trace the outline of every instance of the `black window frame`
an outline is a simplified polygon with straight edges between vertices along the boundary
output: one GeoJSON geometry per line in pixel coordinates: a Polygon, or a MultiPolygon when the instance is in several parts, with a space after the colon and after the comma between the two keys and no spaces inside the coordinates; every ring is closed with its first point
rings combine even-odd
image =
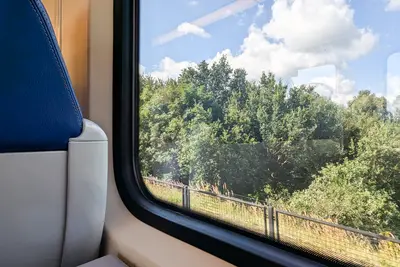
{"type": "Polygon", "coordinates": [[[123,202],[132,215],[147,224],[169,235],[237,266],[347,266],[351,265],[329,256],[312,253],[276,242],[228,224],[205,216],[187,211],[154,198],[147,189],[141,177],[138,157],[139,141],[139,53],[139,0],[114,0],[113,53],[113,155],[114,173],[118,191],[123,202]]]}

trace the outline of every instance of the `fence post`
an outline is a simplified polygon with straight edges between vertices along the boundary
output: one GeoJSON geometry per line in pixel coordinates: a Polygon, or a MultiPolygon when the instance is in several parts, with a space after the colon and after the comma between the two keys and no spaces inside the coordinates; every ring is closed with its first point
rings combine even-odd
{"type": "Polygon", "coordinates": [[[182,189],[182,207],[185,208],[186,206],[186,186],[183,186],[182,189]]]}
{"type": "Polygon", "coordinates": [[[274,232],[274,208],[272,206],[268,206],[268,231],[268,236],[272,239],[276,238],[275,237],[274,232]]]}
{"type": "Polygon", "coordinates": [[[275,222],[276,226],[276,241],[280,241],[279,228],[279,211],[277,210],[275,210],[275,220],[276,224],[275,222]]]}
{"type": "Polygon", "coordinates": [[[263,208],[263,216],[264,222],[265,236],[268,236],[268,232],[267,219],[267,208],[265,205],[263,208]]]}
{"type": "Polygon", "coordinates": [[[190,190],[187,186],[183,186],[182,189],[182,204],[183,208],[190,209],[190,190]]]}
{"type": "Polygon", "coordinates": [[[190,188],[186,186],[186,207],[189,211],[190,209],[190,188]]]}

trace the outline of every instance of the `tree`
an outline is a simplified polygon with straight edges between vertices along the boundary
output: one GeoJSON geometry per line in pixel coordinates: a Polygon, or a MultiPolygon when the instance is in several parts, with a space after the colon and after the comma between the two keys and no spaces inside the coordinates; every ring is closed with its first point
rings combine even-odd
{"type": "Polygon", "coordinates": [[[210,80],[210,90],[212,91],[215,98],[219,106],[224,107],[231,94],[229,86],[230,80],[230,76],[232,72],[232,69],[229,64],[226,55],[223,55],[219,61],[213,63],[210,69],[209,82],[210,80]]]}
{"type": "Polygon", "coordinates": [[[270,73],[263,73],[258,81],[248,81],[245,69],[234,69],[229,65],[228,58],[224,56],[212,64],[202,61],[197,66],[184,69],[178,78],[164,81],[141,75],[140,114],[140,151],[141,168],[144,175],[152,175],[162,179],[176,180],[188,185],[200,183],[218,186],[220,191],[228,190],[238,194],[256,196],[261,202],[277,199],[289,209],[371,231],[391,231],[399,234],[400,176],[400,126],[397,116],[387,111],[387,100],[368,91],[361,91],[345,108],[319,95],[312,86],[297,86],[289,87],[270,73]]]}
{"type": "Polygon", "coordinates": [[[400,215],[398,207],[387,192],[367,185],[362,180],[364,176],[369,174],[369,167],[363,162],[346,160],[344,164],[336,165],[330,165],[322,170],[319,176],[318,175],[308,189],[294,193],[287,206],[292,211],[323,219],[329,219],[339,224],[379,233],[386,231],[399,234],[400,219],[400,215]]]}
{"type": "Polygon", "coordinates": [[[309,213],[325,218],[335,218],[338,223],[372,231],[390,231],[400,234],[400,216],[399,212],[400,198],[400,147],[400,128],[395,123],[380,121],[371,126],[358,142],[358,156],[351,160],[347,159],[341,164],[328,164],[316,177],[308,189],[295,193],[290,201],[290,206],[297,211],[309,213]]]}
{"type": "Polygon", "coordinates": [[[382,119],[386,119],[388,117],[389,113],[387,109],[387,100],[383,97],[378,97],[374,94],[367,90],[361,90],[355,98],[349,102],[349,108],[353,113],[358,114],[364,114],[370,116],[377,116],[382,119]]]}

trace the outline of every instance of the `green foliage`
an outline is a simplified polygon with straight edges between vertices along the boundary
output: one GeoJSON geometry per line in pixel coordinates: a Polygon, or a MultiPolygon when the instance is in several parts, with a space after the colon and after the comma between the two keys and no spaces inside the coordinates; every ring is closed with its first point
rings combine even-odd
{"type": "Polygon", "coordinates": [[[336,221],[337,223],[379,233],[383,231],[396,231],[400,225],[400,214],[396,205],[388,192],[369,185],[365,181],[371,179],[375,175],[371,171],[370,166],[365,162],[354,160],[345,160],[344,164],[333,165],[329,165],[323,169],[310,186],[305,190],[294,193],[289,202],[289,206],[291,210],[309,215],[317,216],[323,219],[328,219],[336,221]]]}
{"type": "Polygon", "coordinates": [[[363,90],[359,92],[358,96],[349,102],[349,109],[356,114],[366,114],[369,116],[377,116],[383,119],[388,117],[389,114],[387,110],[387,100],[383,97],[378,97],[374,94],[367,90],[363,90]]]}
{"type": "Polygon", "coordinates": [[[399,211],[400,189],[400,127],[392,122],[377,121],[370,125],[358,142],[358,156],[352,160],[347,159],[341,164],[330,164],[320,172],[308,189],[295,193],[289,202],[293,209],[301,212],[310,213],[326,218],[334,218],[342,224],[378,232],[390,230],[400,234],[400,215],[399,211]]]}
{"type": "Polygon", "coordinates": [[[220,60],[211,64],[204,61],[197,65],[183,70],[179,78],[164,81],[141,75],[140,116],[140,156],[142,173],[164,179],[169,179],[188,184],[208,184],[217,186],[220,192],[232,191],[236,194],[251,195],[262,201],[274,201],[295,210],[323,218],[329,218],[343,224],[369,230],[399,232],[400,178],[400,126],[398,118],[387,111],[387,100],[383,97],[378,97],[368,91],[361,91],[346,107],[340,106],[316,93],[312,86],[297,86],[290,88],[270,73],[262,75],[259,81],[248,81],[245,69],[232,69],[224,55],[220,60]]]}

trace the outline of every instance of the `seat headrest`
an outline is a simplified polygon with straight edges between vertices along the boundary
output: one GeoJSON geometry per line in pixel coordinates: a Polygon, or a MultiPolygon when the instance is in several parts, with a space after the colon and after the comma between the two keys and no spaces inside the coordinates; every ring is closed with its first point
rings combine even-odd
{"type": "Polygon", "coordinates": [[[78,136],[81,132],[83,121],[81,112],[51,24],[48,16],[41,2],[37,0],[5,0],[0,2],[0,148],[0,152],[17,152],[61,150],[67,149],[69,138],[78,136]]]}

